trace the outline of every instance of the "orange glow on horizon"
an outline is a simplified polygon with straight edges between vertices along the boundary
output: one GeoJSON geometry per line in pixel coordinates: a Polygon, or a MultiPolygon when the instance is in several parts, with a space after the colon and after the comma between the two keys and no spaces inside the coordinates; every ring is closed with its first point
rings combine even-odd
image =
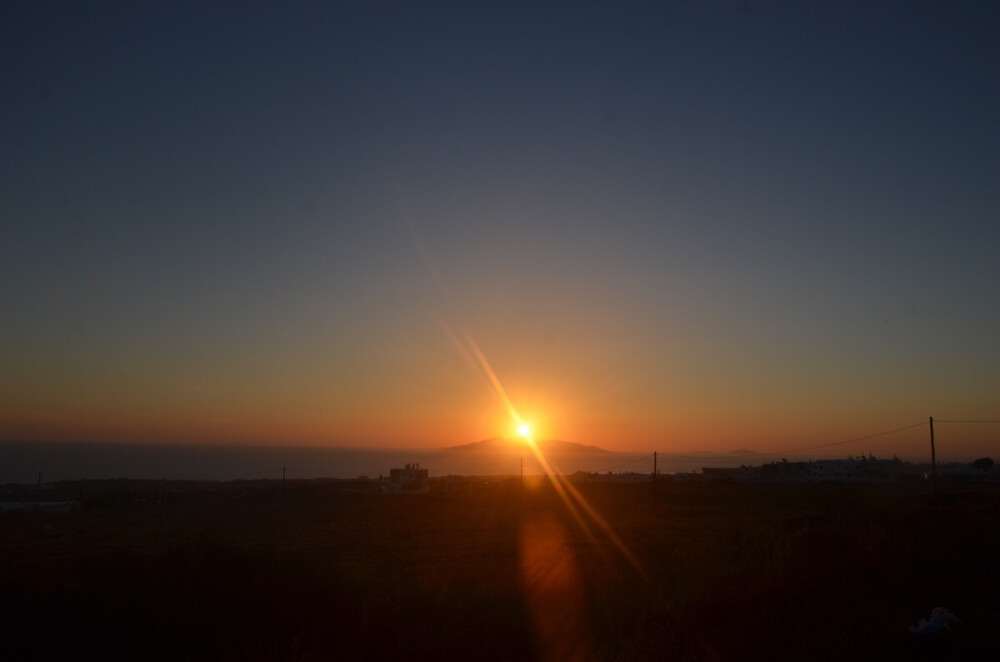
{"type": "MultiPolygon", "coordinates": [[[[470,334],[466,333],[465,338],[466,345],[476,359],[483,373],[487,378],[495,393],[516,425],[519,433],[525,439],[544,472],[569,513],[580,528],[592,542],[596,544],[596,536],[591,530],[588,520],[604,533],[624,559],[641,575],[645,576],[639,562],[609,524],[566,479],[553,468],[531,434],[531,428],[519,415],[502,384],[482,351],[470,334]]],[[[459,343],[456,347],[465,359],[467,355],[459,343]]],[[[448,332],[454,343],[457,339],[453,333],[448,332]]]]}

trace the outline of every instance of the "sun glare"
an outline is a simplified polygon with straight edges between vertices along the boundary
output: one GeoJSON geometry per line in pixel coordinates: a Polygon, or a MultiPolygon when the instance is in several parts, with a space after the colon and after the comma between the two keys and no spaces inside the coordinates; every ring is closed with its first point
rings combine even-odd
{"type": "Polygon", "coordinates": [[[523,437],[528,437],[531,432],[530,426],[522,422],[518,427],[518,433],[523,437]]]}

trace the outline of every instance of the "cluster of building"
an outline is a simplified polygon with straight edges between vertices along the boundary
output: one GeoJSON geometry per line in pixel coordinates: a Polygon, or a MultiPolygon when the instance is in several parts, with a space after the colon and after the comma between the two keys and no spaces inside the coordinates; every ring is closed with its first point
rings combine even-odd
{"type": "MultiPolygon", "coordinates": [[[[869,455],[836,460],[817,460],[789,462],[785,459],[756,466],[741,466],[737,468],[702,468],[702,480],[718,482],[757,483],[878,483],[929,479],[933,467],[927,463],[914,463],[894,457],[890,459],[879,459],[869,455]]],[[[937,477],[949,479],[1000,481],[1000,473],[993,468],[991,461],[988,467],[977,463],[950,463],[936,466],[937,477]]]]}
{"type": "Polygon", "coordinates": [[[769,463],[758,466],[741,466],[735,470],[734,478],[736,482],[782,482],[805,483],[827,482],[868,483],[890,482],[909,478],[918,479],[923,477],[922,466],[895,458],[889,459],[880,459],[870,456],[860,456],[837,460],[818,460],[791,462],[784,460],[769,463]]]}
{"type": "MultiPolygon", "coordinates": [[[[897,457],[883,460],[870,455],[835,459],[814,460],[790,462],[784,459],[759,465],[734,467],[703,467],[701,472],[680,472],[662,476],[672,482],[755,483],[882,483],[929,479],[934,470],[930,463],[916,463],[902,460],[897,457]]],[[[955,463],[937,464],[936,477],[947,480],[978,481],[1000,481],[1000,467],[995,467],[988,457],[972,463],[955,463]]],[[[579,472],[570,477],[578,482],[645,482],[653,479],[650,473],[610,473],[604,474],[579,472]]]]}
{"type": "Polygon", "coordinates": [[[389,494],[418,494],[428,492],[430,488],[429,477],[429,470],[417,464],[406,464],[404,468],[391,468],[388,480],[382,483],[382,492],[389,494]]]}

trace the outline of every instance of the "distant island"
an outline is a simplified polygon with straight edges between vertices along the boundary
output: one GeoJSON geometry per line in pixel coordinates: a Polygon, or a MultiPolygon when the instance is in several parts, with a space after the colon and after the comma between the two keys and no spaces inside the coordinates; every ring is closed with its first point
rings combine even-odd
{"type": "MultiPolygon", "coordinates": [[[[441,450],[448,451],[505,451],[524,446],[526,442],[521,439],[508,439],[496,437],[471,443],[446,447],[441,450]]],[[[541,451],[552,453],[576,453],[587,452],[608,453],[609,451],[596,446],[557,440],[537,441],[536,444],[541,451]]]]}

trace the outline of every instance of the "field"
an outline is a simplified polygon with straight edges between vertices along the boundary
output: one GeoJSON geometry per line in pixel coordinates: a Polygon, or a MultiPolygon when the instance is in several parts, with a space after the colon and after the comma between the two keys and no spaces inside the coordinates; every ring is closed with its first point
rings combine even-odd
{"type": "Polygon", "coordinates": [[[73,513],[22,512],[0,515],[0,623],[4,659],[347,659],[623,660],[868,659],[1000,659],[1000,489],[943,486],[935,500],[924,483],[872,486],[763,486],[659,483],[654,497],[651,484],[582,484],[564,500],[546,480],[446,478],[433,480],[430,494],[394,497],[368,493],[345,481],[275,481],[220,483],[112,482],[58,485],[58,495],[82,499],[83,508],[73,513]],[[941,606],[960,619],[939,635],[915,636],[909,629],[941,606]]]}

